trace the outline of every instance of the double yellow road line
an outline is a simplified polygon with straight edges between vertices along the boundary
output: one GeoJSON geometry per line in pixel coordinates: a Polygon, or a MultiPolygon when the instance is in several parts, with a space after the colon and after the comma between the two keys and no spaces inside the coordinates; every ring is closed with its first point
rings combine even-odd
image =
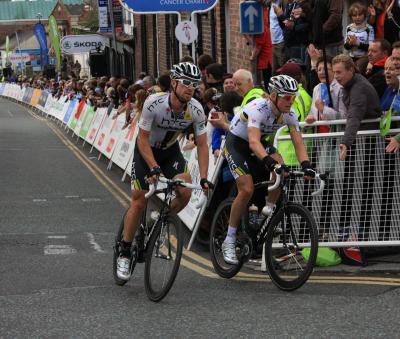
{"type": "MultiPolygon", "coordinates": [[[[44,121],[56,135],[97,179],[117,200],[124,208],[129,208],[130,196],[125,192],[116,184],[100,169],[92,162],[88,160],[86,155],[72,142],[51,122],[47,119],[38,115],[32,111],[27,110],[30,115],[36,119],[44,121]]],[[[400,278],[367,277],[345,276],[312,275],[309,279],[307,283],[327,284],[346,284],[369,285],[394,286],[400,286],[400,278]]],[[[184,249],[181,261],[181,265],[205,277],[216,279],[221,279],[214,271],[212,264],[209,260],[193,252],[184,249]]],[[[251,273],[239,272],[232,280],[255,282],[260,282],[271,281],[266,273],[262,274],[256,273],[251,273]]]]}

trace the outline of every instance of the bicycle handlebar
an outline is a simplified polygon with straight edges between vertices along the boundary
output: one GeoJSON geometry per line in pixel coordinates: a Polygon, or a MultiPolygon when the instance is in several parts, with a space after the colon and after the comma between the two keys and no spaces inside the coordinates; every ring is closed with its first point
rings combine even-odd
{"type": "MultiPolygon", "coordinates": [[[[328,175],[326,174],[321,174],[317,173],[315,177],[316,180],[317,178],[320,182],[319,188],[315,191],[311,193],[311,196],[315,196],[320,194],[324,189],[325,185],[325,181],[328,175]]],[[[282,174],[279,174],[274,171],[276,175],[276,179],[275,183],[271,186],[268,187],[268,191],[272,191],[279,187],[281,180],[281,178],[282,174]]],[[[289,172],[295,176],[304,176],[304,172],[300,171],[293,171],[289,172]]]]}
{"type": "MultiPolygon", "coordinates": [[[[166,183],[166,184],[171,183],[176,183],[178,187],[179,186],[188,188],[194,190],[202,190],[204,189],[200,186],[202,185],[196,184],[188,183],[180,179],[168,179],[164,177],[160,176],[159,176],[157,180],[157,182],[166,183]]],[[[145,194],[145,198],[148,199],[155,193],[157,185],[157,183],[155,184],[150,184],[149,187],[149,191],[145,194]]],[[[197,209],[200,209],[207,201],[207,197],[203,194],[198,203],[197,203],[193,206],[197,209]]]]}

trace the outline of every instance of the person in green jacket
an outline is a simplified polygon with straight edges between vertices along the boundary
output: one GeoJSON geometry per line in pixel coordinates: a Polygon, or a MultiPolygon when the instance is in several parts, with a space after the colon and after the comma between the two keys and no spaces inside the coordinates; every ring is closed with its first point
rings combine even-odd
{"type": "Polygon", "coordinates": [[[265,91],[261,88],[254,87],[253,77],[251,72],[247,70],[243,69],[238,69],[233,75],[233,80],[235,84],[236,88],[236,92],[243,97],[243,100],[240,107],[244,107],[248,103],[257,98],[261,98],[265,95],[265,91]]]}
{"type": "MultiPolygon", "coordinates": [[[[297,64],[288,62],[279,69],[277,71],[279,74],[291,76],[293,78],[299,83],[298,92],[294,101],[291,107],[293,111],[297,114],[298,120],[300,122],[304,121],[311,109],[312,99],[300,82],[302,76],[302,72],[301,67],[297,64]]],[[[294,147],[291,141],[280,141],[278,145],[278,150],[280,154],[281,154],[286,165],[291,166],[298,166],[299,164],[296,156],[294,147]]],[[[280,135],[285,135],[289,134],[289,131],[285,131],[280,135]]],[[[307,146],[307,142],[303,143],[307,146]]]]}

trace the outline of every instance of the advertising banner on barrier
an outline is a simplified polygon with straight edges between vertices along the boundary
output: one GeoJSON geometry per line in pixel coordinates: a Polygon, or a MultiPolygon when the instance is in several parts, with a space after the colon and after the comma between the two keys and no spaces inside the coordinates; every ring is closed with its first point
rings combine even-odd
{"type": "Polygon", "coordinates": [[[39,89],[34,89],[33,92],[30,103],[31,105],[36,107],[37,103],[38,104],[40,96],[41,96],[42,91],[39,89]]]}
{"type": "MultiPolygon", "coordinates": [[[[120,114],[116,119],[113,119],[113,123],[109,132],[103,144],[102,150],[101,152],[109,159],[110,159],[112,155],[118,141],[122,133],[122,128],[125,123],[125,116],[124,114],[120,114]]],[[[113,112],[112,111],[111,116],[115,113],[113,112]]]]}
{"type": "Polygon", "coordinates": [[[79,132],[79,136],[85,140],[87,136],[92,121],[95,115],[95,111],[93,106],[89,106],[86,110],[86,112],[84,116],[81,120],[82,120],[82,125],[79,132]]]}
{"type": "Polygon", "coordinates": [[[121,135],[116,146],[113,154],[111,160],[114,163],[119,167],[124,170],[128,164],[130,157],[133,152],[135,141],[138,131],[136,123],[130,125],[128,129],[122,130],[121,135]]]}
{"type": "Polygon", "coordinates": [[[26,88],[23,99],[22,101],[28,104],[29,104],[33,93],[33,89],[31,88],[26,88]]]}
{"type": "Polygon", "coordinates": [[[54,105],[54,117],[59,120],[61,120],[63,115],[64,106],[66,98],[65,96],[60,98],[59,98],[54,105]]]}
{"type": "Polygon", "coordinates": [[[82,126],[83,121],[85,118],[86,114],[91,107],[92,106],[90,106],[86,104],[81,113],[74,129],[74,134],[75,134],[79,136],[80,130],[82,126]]]}
{"type": "Polygon", "coordinates": [[[53,100],[54,102],[52,95],[49,93],[47,97],[47,98],[43,111],[47,114],[49,114],[49,111],[53,104],[53,100]]]}
{"type": "Polygon", "coordinates": [[[63,122],[67,125],[71,117],[75,111],[76,106],[78,105],[78,100],[76,99],[72,99],[74,100],[70,100],[69,103],[68,107],[65,113],[63,118],[63,122]]]}
{"type": "Polygon", "coordinates": [[[0,95],[4,95],[3,94],[5,88],[5,84],[4,83],[0,83],[0,95]]]}
{"type": "Polygon", "coordinates": [[[92,146],[100,129],[102,125],[107,112],[107,108],[98,108],[93,119],[90,127],[89,128],[89,132],[85,140],[87,142],[92,146]]]}
{"type": "Polygon", "coordinates": [[[43,91],[42,90],[41,95],[38,101],[37,107],[40,109],[44,109],[44,108],[46,104],[49,93],[47,92],[43,91]]]}
{"type": "Polygon", "coordinates": [[[78,105],[77,110],[76,110],[74,115],[73,115],[72,119],[69,120],[68,125],[70,129],[74,130],[82,112],[86,105],[86,101],[83,97],[78,105]]]}
{"type": "Polygon", "coordinates": [[[101,152],[107,139],[108,139],[108,134],[109,134],[115,120],[111,118],[113,114],[111,111],[111,114],[107,115],[96,137],[94,144],[93,144],[95,148],[101,152]]]}

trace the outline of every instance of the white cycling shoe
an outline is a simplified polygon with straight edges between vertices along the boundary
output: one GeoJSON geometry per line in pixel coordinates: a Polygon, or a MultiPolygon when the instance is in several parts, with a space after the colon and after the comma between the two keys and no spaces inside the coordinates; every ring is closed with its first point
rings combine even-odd
{"type": "Polygon", "coordinates": [[[130,269],[131,265],[131,259],[129,258],[120,256],[117,260],[117,277],[122,280],[128,281],[130,279],[131,275],[130,269]]]}
{"type": "Polygon", "coordinates": [[[221,247],[223,255],[224,261],[229,264],[233,265],[237,265],[239,262],[237,258],[236,252],[236,248],[235,243],[225,242],[224,241],[221,247]]]}

